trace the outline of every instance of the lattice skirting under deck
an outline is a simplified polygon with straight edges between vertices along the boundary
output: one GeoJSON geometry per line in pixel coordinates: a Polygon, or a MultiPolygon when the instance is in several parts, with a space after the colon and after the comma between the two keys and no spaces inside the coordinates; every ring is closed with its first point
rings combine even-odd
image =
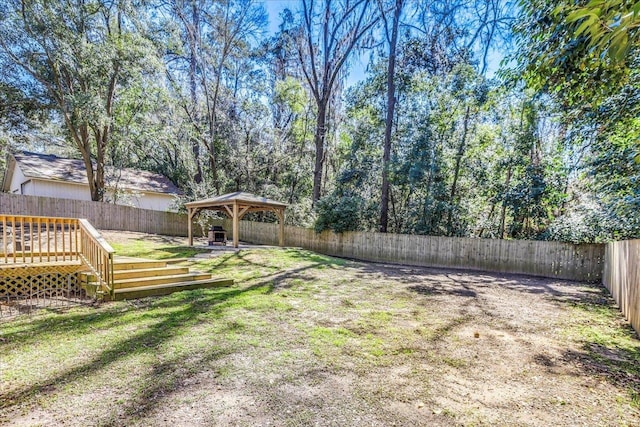
{"type": "Polygon", "coordinates": [[[78,277],[77,273],[82,267],[78,265],[66,265],[62,266],[1,268],[0,273],[0,299],[27,298],[48,298],[62,296],[77,296],[83,292],[78,281],[78,277]]]}

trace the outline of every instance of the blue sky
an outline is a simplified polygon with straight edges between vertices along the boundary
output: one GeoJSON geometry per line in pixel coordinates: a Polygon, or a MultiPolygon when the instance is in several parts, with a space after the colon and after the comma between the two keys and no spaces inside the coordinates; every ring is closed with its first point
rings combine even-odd
{"type": "Polygon", "coordinates": [[[297,9],[298,5],[300,4],[300,0],[264,0],[265,7],[267,12],[269,16],[269,25],[268,30],[269,34],[274,34],[278,29],[280,23],[280,19],[279,15],[285,8],[289,8],[293,11],[297,9]]]}

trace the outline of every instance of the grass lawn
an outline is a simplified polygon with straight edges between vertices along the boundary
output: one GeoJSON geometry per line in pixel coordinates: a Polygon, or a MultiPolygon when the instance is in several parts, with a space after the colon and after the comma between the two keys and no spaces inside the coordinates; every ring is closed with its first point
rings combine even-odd
{"type": "MultiPolygon", "coordinates": [[[[640,343],[601,287],[584,284],[525,277],[351,262],[296,249],[269,249],[229,253],[188,263],[193,268],[236,280],[233,287],[182,292],[168,296],[74,308],[61,312],[49,312],[0,323],[0,425],[92,425],[333,426],[564,425],[617,426],[638,425],[640,418],[640,343]]],[[[119,254],[154,258],[185,257],[200,252],[180,245],[181,241],[146,236],[110,240],[119,254]]]]}

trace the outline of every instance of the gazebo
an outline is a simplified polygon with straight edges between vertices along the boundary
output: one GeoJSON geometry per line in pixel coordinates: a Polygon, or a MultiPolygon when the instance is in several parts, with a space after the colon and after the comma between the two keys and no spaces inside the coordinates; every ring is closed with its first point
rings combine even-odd
{"type": "Polygon", "coordinates": [[[190,202],[185,204],[188,211],[188,223],[189,245],[193,246],[192,220],[201,210],[211,210],[223,212],[233,220],[233,246],[237,249],[239,241],[239,222],[242,217],[249,212],[266,211],[274,212],[278,218],[279,224],[279,245],[284,247],[284,210],[288,205],[284,203],[247,193],[243,192],[235,192],[207,199],[190,202]]]}

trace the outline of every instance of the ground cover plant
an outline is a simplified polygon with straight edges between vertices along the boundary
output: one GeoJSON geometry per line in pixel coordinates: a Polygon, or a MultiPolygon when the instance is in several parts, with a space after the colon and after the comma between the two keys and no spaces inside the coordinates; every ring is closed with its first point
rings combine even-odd
{"type": "Polygon", "coordinates": [[[258,249],[207,256],[203,251],[186,248],[184,239],[113,232],[105,236],[121,254],[160,258],[192,256],[186,264],[236,281],[232,287],[184,292],[162,297],[73,308],[60,312],[49,312],[0,323],[0,423],[7,425],[230,425],[262,426],[518,425],[536,426],[559,425],[636,425],[640,417],[640,343],[601,286],[518,276],[363,263],[333,258],[298,249],[258,249]]]}

